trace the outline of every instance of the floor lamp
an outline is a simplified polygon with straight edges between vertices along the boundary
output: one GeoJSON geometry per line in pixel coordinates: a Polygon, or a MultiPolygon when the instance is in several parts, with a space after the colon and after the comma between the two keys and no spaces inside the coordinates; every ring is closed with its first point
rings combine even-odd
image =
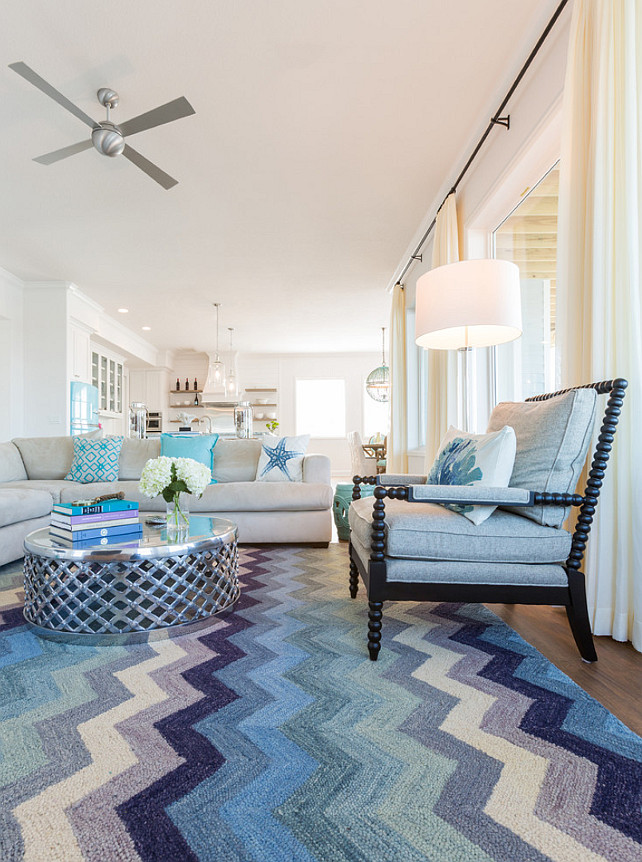
{"type": "Polygon", "coordinates": [[[439,350],[457,349],[459,358],[458,376],[459,406],[459,427],[470,432],[473,419],[472,400],[475,390],[472,348],[493,346],[516,339],[522,334],[519,268],[513,263],[504,260],[482,259],[463,261],[438,267],[421,276],[417,282],[416,309],[416,343],[425,348],[439,350]]]}

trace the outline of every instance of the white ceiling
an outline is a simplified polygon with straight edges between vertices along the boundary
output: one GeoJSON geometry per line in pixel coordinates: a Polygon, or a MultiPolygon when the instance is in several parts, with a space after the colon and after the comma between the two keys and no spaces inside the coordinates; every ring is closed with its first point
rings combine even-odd
{"type": "Polygon", "coordinates": [[[281,352],[376,350],[390,309],[386,287],[418,226],[453,177],[545,25],[559,0],[296,0],[105,0],[101,4],[78,0],[3,0],[0,81],[2,132],[0,139],[0,265],[24,280],[70,280],[117,318],[117,307],[129,307],[126,324],[161,348],[206,350],[213,348],[214,301],[221,302],[221,343],[227,326],[235,326],[235,346],[242,350],[281,352]],[[197,114],[137,135],[132,145],[180,182],[167,192],[123,158],[107,159],[91,149],[45,168],[31,158],[82,140],[90,131],[76,118],[6,67],[21,59],[95,119],[105,118],[94,92],[104,85],[119,91],[121,102],[111,119],[123,121],[184,94],[197,114]]]}

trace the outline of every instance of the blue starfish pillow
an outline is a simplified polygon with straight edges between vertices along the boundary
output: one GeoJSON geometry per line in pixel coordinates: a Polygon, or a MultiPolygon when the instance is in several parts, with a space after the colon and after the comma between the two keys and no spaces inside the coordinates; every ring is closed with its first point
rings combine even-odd
{"type": "Polygon", "coordinates": [[[264,437],[258,464],[256,481],[287,482],[303,482],[303,460],[310,439],[309,435],[302,435],[294,437],[280,437],[268,435],[264,437]]]}
{"type": "MultiPolygon", "coordinates": [[[[439,451],[427,478],[427,484],[438,485],[474,485],[496,487],[508,487],[514,465],[516,449],[516,437],[513,428],[506,426],[495,432],[483,434],[474,434],[462,431],[450,426],[440,445],[439,451]]],[[[463,515],[478,526],[490,516],[496,507],[449,504],[443,504],[448,508],[463,515]]]]}

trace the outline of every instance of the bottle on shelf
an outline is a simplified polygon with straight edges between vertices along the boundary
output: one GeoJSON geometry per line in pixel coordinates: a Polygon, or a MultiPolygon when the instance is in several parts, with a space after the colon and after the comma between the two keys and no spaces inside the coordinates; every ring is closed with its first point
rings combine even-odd
{"type": "Polygon", "coordinates": [[[194,382],[193,389],[196,391],[198,388],[197,380],[195,377],[194,382]]]}
{"type": "Polygon", "coordinates": [[[195,395],[194,402],[194,406],[199,406],[199,399],[198,392],[196,392],[195,395]]]}
{"type": "Polygon", "coordinates": [[[189,380],[190,379],[186,378],[185,383],[185,390],[188,391],[190,387],[189,384],[189,380]]]}
{"type": "Polygon", "coordinates": [[[179,378],[177,378],[176,383],[176,390],[179,391],[180,391],[180,382],[179,378]]]}

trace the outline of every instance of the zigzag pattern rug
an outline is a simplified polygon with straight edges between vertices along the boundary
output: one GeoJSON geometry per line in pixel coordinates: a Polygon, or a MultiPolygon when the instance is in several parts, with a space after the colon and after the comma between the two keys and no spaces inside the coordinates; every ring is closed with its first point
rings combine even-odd
{"type": "Polygon", "coordinates": [[[366,659],[366,598],[348,599],[347,548],[335,545],[326,550],[291,548],[242,550],[242,596],[234,610],[205,629],[176,639],[125,647],[72,646],[40,640],[22,623],[20,564],[0,568],[0,859],[72,862],[234,860],[264,862],[334,860],[467,862],[539,860],[637,862],[642,858],[642,741],[485,608],[474,605],[386,604],[382,650],[377,664],[366,659]]]}

